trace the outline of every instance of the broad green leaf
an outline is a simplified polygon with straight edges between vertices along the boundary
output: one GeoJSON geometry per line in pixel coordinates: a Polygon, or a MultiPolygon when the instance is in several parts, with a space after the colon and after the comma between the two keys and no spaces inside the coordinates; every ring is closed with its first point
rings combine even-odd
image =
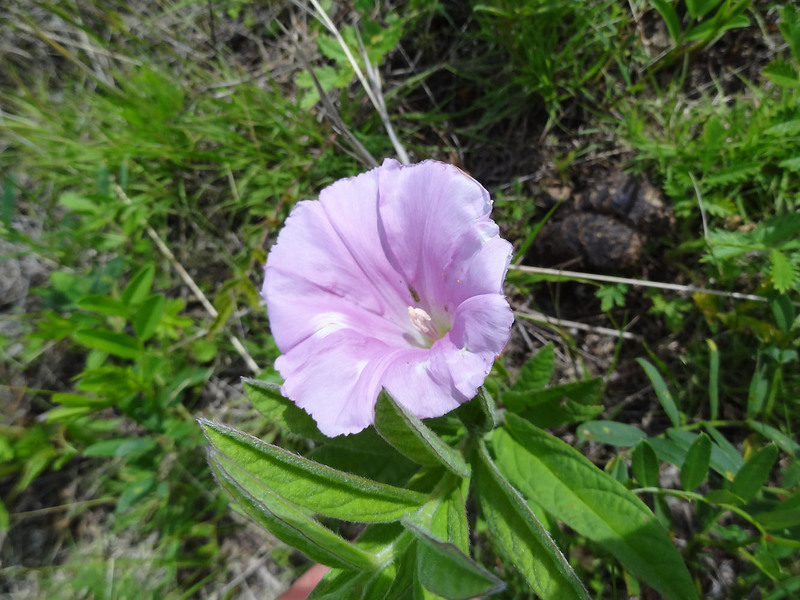
{"type": "Polygon", "coordinates": [[[643,431],[633,426],[613,421],[602,420],[586,422],[578,427],[577,433],[580,439],[594,441],[619,447],[630,447],[635,445],[647,437],[643,431]]]}
{"type": "Polygon", "coordinates": [[[759,513],[753,516],[768,529],[772,531],[777,531],[789,528],[794,528],[800,526],[800,509],[796,506],[789,508],[785,508],[781,507],[771,511],[759,513]]]}
{"type": "Polygon", "coordinates": [[[85,415],[94,412],[92,408],[84,406],[73,406],[71,407],[60,407],[49,410],[46,414],[46,422],[51,423],[65,421],[69,421],[77,417],[85,415]]]}
{"type": "Polygon", "coordinates": [[[163,294],[153,294],[143,301],[138,308],[132,322],[133,328],[141,342],[147,341],[155,332],[161,320],[164,310],[166,304],[166,300],[163,294]]]}
{"type": "Polygon", "coordinates": [[[660,465],[654,449],[647,440],[641,440],[634,449],[632,456],[632,470],[637,481],[644,487],[659,487],[659,477],[660,465]]]}
{"type": "Polygon", "coordinates": [[[470,480],[466,478],[459,480],[448,472],[442,480],[437,489],[447,489],[446,493],[435,493],[428,504],[415,513],[403,518],[413,520],[419,525],[429,530],[434,535],[440,539],[452,543],[464,553],[469,553],[469,527],[466,510],[466,499],[469,490],[470,480]]]}
{"type": "Polygon", "coordinates": [[[94,200],[78,194],[68,192],[61,195],[58,200],[58,204],[72,210],[77,213],[96,215],[101,213],[106,209],[94,200]]]}
{"type": "Polygon", "coordinates": [[[769,444],[759,450],[748,460],[744,463],[736,474],[730,487],[730,491],[738,496],[746,502],[750,500],[756,495],[768,478],[773,465],[778,455],[778,448],[773,444],[769,444]]]}
{"type": "Polygon", "coordinates": [[[588,420],[603,412],[603,407],[597,404],[602,394],[603,384],[602,379],[596,378],[551,387],[543,390],[529,392],[528,407],[523,409],[513,409],[510,404],[508,409],[516,412],[539,427],[546,428],[551,428],[588,420]]]}
{"type": "Polygon", "coordinates": [[[403,519],[402,523],[414,535],[418,542],[417,557],[417,576],[419,581],[427,590],[451,600],[469,600],[475,597],[496,593],[505,588],[505,584],[488,571],[465,554],[455,545],[437,538],[432,532],[426,530],[413,520],[403,519]]]}
{"type": "Polygon", "coordinates": [[[117,501],[116,510],[121,513],[132,507],[155,489],[158,483],[155,477],[151,474],[147,474],[141,476],[126,487],[120,495],[117,501]]]}
{"type": "Polygon", "coordinates": [[[799,274],[798,267],[782,252],[776,249],[772,249],[769,254],[770,262],[770,272],[775,288],[782,293],[794,287],[797,282],[799,274]]]}
{"type": "Polygon", "coordinates": [[[531,358],[526,362],[520,370],[519,374],[511,390],[517,392],[526,392],[532,390],[541,389],[545,387],[552,376],[555,363],[554,347],[551,342],[544,346],[531,358]]]}
{"type": "Polygon", "coordinates": [[[465,425],[470,431],[474,431],[480,433],[485,433],[492,430],[497,425],[496,408],[495,403],[487,390],[482,386],[474,398],[458,407],[454,413],[465,425]]]}
{"type": "Polygon", "coordinates": [[[100,410],[111,405],[114,401],[107,398],[100,398],[69,393],[54,393],[51,398],[52,401],[66,406],[79,406],[90,407],[95,410],[100,410]]]}
{"type": "Polygon", "coordinates": [[[711,456],[712,444],[710,438],[704,433],[700,433],[692,443],[689,448],[680,470],[680,479],[683,489],[687,491],[694,491],[705,480],[708,474],[709,465],[711,456]]]}
{"type": "Polygon", "coordinates": [[[293,402],[281,394],[279,385],[259,380],[244,378],[242,380],[244,389],[250,401],[257,410],[271,422],[283,429],[298,435],[320,441],[327,439],[319,431],[312,417],[293,402]]]}
{"type": "Polygon", "coordinates": [[[793,65],[782,59],[777,59],[766,66],[762,71],[763,76],[780,86],[792,88],[800,88],[800,75],[797,70],[793,65]]]}
{"type": "Polygon", "coordinates": [[[692,18],[696,19],[705,15],[718,5],[721,0],[686,0],[686,5],[689,13],[692,18]]]}
{"type": "Polygon", "coordinates": [[[751,428],[776,444],[779,448],[796,458],[800,455],[800,445],[791,438],[784,434],[780,431],[772,427],[748,418],[747,423],[751,428]]]}
{"type": "Polygon", "coordinates": [[[392,485],[404,487],[412,476],[420,470],[420,466],[401,454],[378,435],[374,428],[368,428],[357,434],[326,439],[325,443],[320,444],[308,453],[306,457],[336,469],[392,485]]]}
{"type": "Polygon", "coordinates": [[[796,313],[794,305],[789,297],[781,294],[774,297],[770,300],[770,307],[775,318],[775,323],[783,334],[788,334],[790,331],[796,318],[796,313]]]}
{"type": "Polygon", "coordinates": [[[716,343],[711,339],[706,339],[709,350],[709,411],[711,420],[717,420],[719,407],[719,369],[720,361],[719,352],[716,343]]]}
{"type": "Polygon", "coordinates": [[[129,312],[127,306],[118,299],[108,296],[96,294],[91,294],[81,298],[76,302],[76,306],[81,309],[107,315],[127,318],[129,312]]]}
{"type": "Polygon", "coordinates": [[[643,358],[638,358],[637,362],[645,371],[652,383],[658,399],[674,427],[680,427],[681,420],[678,408],[666,384],[655,366],[643,358]]]}
{"type": "MultiPolygon", "coordinates": [[[[736,472],[740,466],[741,462],[727,453],[722,451],[716,444],[711,444],[710,467],[720,474],[726,477],[736,472]]],[[[682,456],[679,463],[672,463],[678,466],[682,466],[685,461],[691,446],[696,442],[698,435],[692,432],[680,429],[675,429],[671,428],[666,431],[667,436],[676,443],[681,450],[682,456]]]]}
{"type": "Polygon", "coordinates": [[[588,600],[589,595],[555,543],[520,495],[500,472],[490,458],[483,441],[479,441],[474,460],[474,491],[489,529],[505,557],[512,562],[538,596],[550,600],[588,600]]]}
{"type": "Polygon", "coordinates": [[[96,329],[80,329],[73,334],[73,339],[77,342],[90,348],[94,348],[121,358],[133,359],[138,357],[142,349],[138,340],[126,334],[103,329],[96,329]]]}
{"type": "Polygon", "coordinates": [[[670,36],[676,43],[679,39],[681,34],[680,27],[680,21],[674,7],[670,1],[671,0],[650,0],[650,2],[661,16],[664,21],[670,36]]]}
{"type": "Polygon", "coordinates": [[[378,559],[338,536],[317,522],[282,497],[267,488],[251,475],[217,453],[210,452],[209,463],[218,482],[232,497],[246,514],[281,540],[304,553],[313,560],[331,566],[342,568],[370,570],[376,569],[380,563],[378,559]],[[257,488],[258,496],[252,494],[257,488]]]}
{"type": "Polygon", "coordinates": [[[122,293],[122,302],[127,306],[133,306],[143,301],[149,294],[155,275],[155,267],[153,263],[147,263],[136,272],[124,289],[122,293]]]}
{"type": "Polygon", "coordinates": [[[749,27],[750,21],[748,17],[744,15],[737,15],[729,19],[720,23],[713,19],[706,20],[688,31],[685,36],[686,41],[691,41],[702,40],[706,41],[722,33],[731,29],[749,27]]]}
{"type": "Polygon", "coordinates": [[[427,499],[423,494],[375,482],[334,469],[299,456],[227,426],[201,419],[199,421],[211,444],[241,470],[285,499],[322,515],[357,522],[384,522],[398,519],[407,512],[419,508],[427,499]]]}
{"type": "MultiPolygon", "coordinates": [[[[724,460],[735,468],[730,473],[730,478],[740,468],[744,461],[741,455],[734,445],[730,443],[724,435],[712,426],[705,423],[704,427],[714,441],[716,446],[724,456],[724,460]]],[[[729,474],[723,474],[728,478],[729,474]]],[[[712,457],[714,451],[712,447],[712,457]]]]}
{"type": "Polygon", "coordinates": [[[642,579],[670,600],[684,600],[697,598],[695,587],[686,567],[668,535],[647,507],[631,491],[598,468],[571,446],[539,429],[512,413],[506,413],[506,428],[496,430],[493,437],[498,467],[523,494],[539,503],[549,512],[582,535],[596,542],[614,555],[630,573],[642,579]]]}
{"type": "Polygon", "coordinates": [[[419,419],[384,391],[379,396],[375,409],[375,428],[382,437],[402,454],[421,465],[442,465],[457,475],[463,477],[469,477],[469,469],[460,453],[448,445],[419,419]]]}

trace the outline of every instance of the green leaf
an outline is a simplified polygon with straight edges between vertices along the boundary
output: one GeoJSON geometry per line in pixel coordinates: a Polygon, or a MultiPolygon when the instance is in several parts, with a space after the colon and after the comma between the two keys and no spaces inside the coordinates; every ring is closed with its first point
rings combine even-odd
{"type": "Polygon", "coordinates": [[[147,263],[136,272],[124,289],[122,293],[122,302],[127,306],[132,306],[140,303],[146,298],[150,291],[155,275],[155,267],[153,263],[147,263]]]}
{"type": "Polygon", "coordinates": [[[780,431],[772,427],[748,418],[747,423],[749,427],[775,443],[781,449],[795,458],[800,457],[800,445],[791,438],[780,431]]]}
{"type": "Polygon", "coordinates": [[[719,369],[720,361],[719,352],[716,343],[711,339],[706,340],[709,350],[709,406],[710,418],[712,421],[717,420],[719,407],[719,369]]]}
{"type": "Polygon", "coordinates": [[[68,208],[77,213],[82,213],[94,215],[100,214],[104,210],[103,206],[99,205],[96,201],[75,193],[68,192],[61,195],[58,200],[58,204],[67,208],[68,208]]]}
{"type": "Polygon", "coordinates": [[[632,470],[637,481],[644,487],[659,487],[659,477],[660,465],[655,452],[651,444],[646,440],[641,440],[634,449],[632,456],[632,470]]]}
{"type": "Polygon", "coordinates": [[[257,410],[272,423],[285,430],[298,435],[320,441],[327,439],[319,431],[312,417],[306,412],[281,394],[280,386],[276,384],[248,378],[242,379],[244,389],[250,401],[257,410]]]}
{"type": "Polygon", "coordinates": [[[127,318],[128,314],[128,310],[127,306],[115,298],[108,296],[96,294],[91,294],[81,298],[76,302],[76,306],[81,309],[107,315],[127,318]]]}
{"type": "Polygon", "coordinates": [[[148,297],[139,307],[132,321],[133,328],[141,342],[147,341],[155,333],[156,329],[160,322],[166,305],[166,300],[163,294],[155,294],[148,297]]]}
{"type": "Polygon", "coordinates": [[[2,499],[0,499],[0,533],[7,532],[10,526],[10,520],[9,513],[2,499]]]}
{"type": "Polygon", "coordinates": [[[773,465],[778,455],[778,448],[773,444],[769,444],[756,452],[750,459],[745,462],[736,474],[730,487],[730,491],[740,497],[743,501],[747,502],[755,496],[767,480],[773,465]]]}
{"type": "Polygon", "coordinates": [[[141,500],[156,488],[158,482],[153,475],[148,474],[142,476],[127,486],[120,495],[117,501],[116,510],[121,513],[127,510],[141,500]]]}
{"type": "Polygon", "coordinates": [[[451,600],[468,600],[475,597],[497,593],[505,588],[505,584],[451,543],[439,539],[432,533],[426,530],[413,520],[403,519],[402,524],[414,535],[418,542],[417,559],[417,576],[419,581],[427,590],[451,600]]]}
{"type": "Polygon", "coordinates": [[[749,27],[750,21],[748,17],[744,15],[737,15],[720,23],[713,19],[708,20],[703,22],[689,30],[685,36],[686,41],[693,41],[700,40],[707,41],[722,33],[731,29],[749,27]]]}
{"type": "Polygon", "coordinates": [[[680,39],[681,34],[680,27],[680,21],[673,5],[669,0],[650,0],[651,3],[661,16],[664,21],[671,38],[676,42],[680,39]]]}
{"type": "Polygon", "coordinates": [[[423,494],[383,484],[334,469],[299,456],[227,426],[201,419],[200,423],[210,443],[240,470],[247,473],[262,486],[268,486],[270,491],[295,504],[326,516],[357,522],[383,522],[397,520],[408,511],[418,509],[427,499],[423,494]]]}
{"type": "Polygon", "coordinates": [[[680,479],[683,489],[687,491],[693,491],[707,478],[711,454],[712,444],[710,439],[705,433],[701,433],[690,446],[680,471],[680,479]]]}
{"type": "Polygon", "coordinates": [[[209,457],[209,463],[218,482],[232,497],[245,513],[284,542],[306,554],[311,559],[330,566],[342,568],[373,570],[380,564],[377,558],[343,539],[315,521],[276,493],[264,486],[255,478],[216,452],[212,452],[209,457]],[[257,496],[253,494],[254,489],[259,491],[257,496]]]}
{"type": "MultiPolygon", "coordinates": [[[[603,382],[601,378],[595,378],[551,387],[543,390],[528,392],[527,407],[521,411],[516,401],[523,393],[514,393],[516,398],[510,401],[508,408],[519,414],[536,425],[543,428],[552,428],[593,418],[603,411],[603,407],[597,404],[602,394],[603,382]]],[[[506,393],[503,397],[508,397],[510,393],[506,393]]]]}
{"type": "Polygon", "coordinates": [[[676,404],[666,384],[655,366],[643,358],[638,358],[637,362],[645,371],[652,383],[654,387],[657,397],[674,427],[679,427],[681,423],[680,415],[676,404]]]}
{"type": "Polygon", "coordinates": [[[776,324],[783,334],[789,334],[796,318],[796,313],[794,305],[791,300],[787,295],[778,295],[770,300],[770,307],[774,315],[776,324]]]}
{"type": "Polygon", "coordinates": [[[795,286],[799,276],[798,267],[782,252],[776,249],[772,249],[769,254],[770,262],[770,274],[772,278],[774,287],[781,292],[785,292],[795,286]]]}
{"type": "Polygon", "coordinates": [[[469,489],[469,479],[462,479],[462,486],[454,485],[450,491],[440,499],[432,517],[430,526],[433,534],[447,541],[452,543],[464,553],[469,553],[469,525],[466,510],[466,499],[469,489]]]}
{"type": "Polygon", "coordinates": [[[65,421],[70,421],[76,418],[93,412],[92,408],[84,406],[75,406],[71,407],[60,407],[49,410],[46,414],[46,422],[51,423],[65,421]]]}
{"type": "Polygon", "coordinates": [[[603,420],[598,420],[585,423],[578,427],[577,433],[579,438],[588,441],[594,441],[619,447],[632,447],[647,437],[645,433],[639,429],[633,426],[613,421],[603,420]]]}
{"type": "Polygon", "coordinates": [[[800,88],[800,76],[796,68],[791,64],[782,59],[777,59],[762,69],[762,75],[774,83],[783,87],[796,88],[800,88]]]}
{"type": "Polygon", "coordinates": [[[697,598],[695,587],[686,567],[668,535],[645,505],[627,488],[599,469],[575,449],[511,413],[506,413],[506,429],[497,429],[493,436],[498,467],[521,492],[579,533],[596,542],[615,556],[628,571],[642,579],[670,600],[684,600],[697,598]]]}
{"type": "Polygon", "coordinates": [[[394,399],[384,390],[379,396],[375,409],[375,428],[384,439],[401,453],[420,465],[442,465],[458,476],[469,477],[469,469],[461,454],[447,444],[420,420],[394,399]]]}
{"type": "Polygon", "coordinates": [[[474,491],[489,529],[505,557],[511,561],[539,597],[551,600],[570,600],[575,599],[588,600],[589,595],[555,543],[520,495],[500,472],[492,461],[482,440],[480,439],[473,464],[474,468],[474,491]]]}
{"type": "Polygon", "coordinates": [[[134,338],[126,334],[103,329],[98,329],[79,329],[72,336],[75,341],[90,348],[94,348],[121,358],[133,359],[138,357],[142,349],[140,343],[134,338]]]}
{"type": "Polygon", "coordinates": [[[692,18],[696,19],[704,16],[719,4],[721,0],[686,0],[686,5],[689,13],[692,18]]]}
{"type": "Polygon", "coordinates": [[[331,439],[326,438],[326,442],[318,445],[306,455],[306,457],[336,469],[388,484],[402,487],[406,485],[411,477],[420,470],[419,466],[392,447],[371,427],[357,434],[336,437],[331,439]]]}
{"type": "Polygon", "coordinates": [[[540,389],[545,387],[552,376],[555,363],[554,347],[551,342],[544,346],[531,358],[524,364],[519,373],[514,385],[510,389],[516,392],[525,392],[540,389]]]}
{"type": "Polygon", "coordinates": [[[475,397],[457,408],[454,413],[465,425],[469,430],[479,433],[485,433],[492,430],[497,425],[496,408],[494,401],[488,391],[484,387],[480,387],[475,397]]]}
{"type": "MultiPolygon", "coordinates": [[[[737,471],[741,464],[741,458],[732,456],[728,452],[724,452],[716,444],[712,444],[709,464],[712,469],[724,476],[728,477],[737,471]]],[[[680,462],[674,464],[679,467],[686,462],[689,450],[698,438],[698,434],[686,430],[669,428],[666,432],[667,436],[676,443],[682,456],[680,462]]],[[[657,452],[659,448],[655,448],[657,452]]]]}

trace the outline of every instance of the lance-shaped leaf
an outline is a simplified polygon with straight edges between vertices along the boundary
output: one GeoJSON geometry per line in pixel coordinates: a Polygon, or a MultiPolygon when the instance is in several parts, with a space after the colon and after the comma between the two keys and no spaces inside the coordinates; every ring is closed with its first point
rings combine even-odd
{"type": "Polygon", "coordinates": [[[361,522],[384,522],[396,520],[408,511],[417,509],[428,499],[423,494],[383,484],[343,472],[309,460],[232,428],[202,419],[200,423],[210,443],[231,462],[286,500],[320,514],[345,520],[361,522]]]}
{"type": "Polygon", "coordinates": [[[457,475],[464,477],[469,476],[469,469],[460,453],[448,445],[419,419],[384,391],[379,396],[375,409],[375,428],[386,441],[401,453],[420,465],[442,465],[457,475]]]}
{"type": "Polygon", "coordinates": [[[743,464],[736,474],[729,490],[746,502],[750,500],[756,495],[768,478],[773,465],[778,455],[778,448],[773,444],[769,444],[759,450],[743,464]]]}
{"type": "Polygon", "coordinates": [[[465,600],[498,592],[505,588],[505,584],[451,543],[442,540],[413,520],[404,518],[401,523],[414,535],[418,542],[416,572],[419,581],[425,589],[451,600],[465,600]]]}
{"type": "Polygon", "coordinates": [[[496,430],[493,441],[498,467],[521,492],[543,506],[546,510],[581,534],[601,545],[615,556],[629,572],[641,578],[670,600],[687,600],[697,598],[696,590],[686,567],[668,535],[643,502],[624,486],[597,467],[571,446],[539,429],[509,412],[506,416],[506,428],[496,430]]]}
{"type": "Polygon", "coordinates": [[[242,383],[249,400],[258,411],[273,423],[283,429],[295,434],[317,440],[327,439],[319,431],[312,417],[293,402],[282,395],[278,384],[247,378],[243,378],[242,383]]]}
{"type": "Polygon", "coordinates": [[[693,442],[688,449],[686,457],[681,467],[680,476],[681,486],[687,491],[693,491],[707,478],[711,454],[712,446],[710,438],[704,433],[701,433],[693,442]]]}
{"type": "Polygon", "coordinates": [[[267,488],[245,471],[213,450],[208,457],[213,472],[221,486],[229,493],[245,513],[280,539],[304,553],[313,560],[331,566],[348,569],[375,570],[381,565],[379,559],[341,538],[314,520],[301,510],[267,488]]]}
{"type": "Polygon", "coordinates": [[[485,446],[481,440],[474,464],[475,489],[483,515],[494,538],[507,558],[511,560],[537,595],[548,600],[570,600],[577,599],[588,600],[589,595],[555,543],[520,495],[497,469],[489,456],[485,446]]]}
{"type": "Polygon", "coordinates": [[[654,387],[656,395],[664,410],[674,427],[679,427],[681,424],[681,418],[678,407],[668,387],[655,366],[643,358],[640,358],[636,360],[644,370],[654,387]]]}

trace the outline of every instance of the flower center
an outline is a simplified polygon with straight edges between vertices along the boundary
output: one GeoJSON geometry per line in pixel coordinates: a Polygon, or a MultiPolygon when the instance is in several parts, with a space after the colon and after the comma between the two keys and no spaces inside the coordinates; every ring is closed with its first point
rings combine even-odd
{"type": "Polygon", "coordinates": [[[430,338],[438,337],[435,327],[433,325],[431,316],[423,309],[409,306],[408,309],[409,318],[412,325],[417,331],[430,338]]]}

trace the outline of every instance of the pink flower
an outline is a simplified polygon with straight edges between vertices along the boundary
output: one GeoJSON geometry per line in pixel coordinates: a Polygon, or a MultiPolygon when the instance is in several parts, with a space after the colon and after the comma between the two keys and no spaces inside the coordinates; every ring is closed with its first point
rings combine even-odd
{"type": "Polygon", "coordinates": [[[513,317],[502,288],[512,249],[510,244],[498,236],[498,227],[490,218],[491,202],[488,192],[476,181],[452,165],[431,161],[407,166],[387,158],[382,166],[357,176],[338,181],[321,192],[319,201],[300,201],[293,210],[268,257],[263,292],[274,338],[282,354],[274,364],[285,380],[281,392],[312,415],[322,432],[329,436],[359,432],[374,422],[374,407],[382,387],[419,418],[439,417],[474,397],[509,338],[513,317]]]}

